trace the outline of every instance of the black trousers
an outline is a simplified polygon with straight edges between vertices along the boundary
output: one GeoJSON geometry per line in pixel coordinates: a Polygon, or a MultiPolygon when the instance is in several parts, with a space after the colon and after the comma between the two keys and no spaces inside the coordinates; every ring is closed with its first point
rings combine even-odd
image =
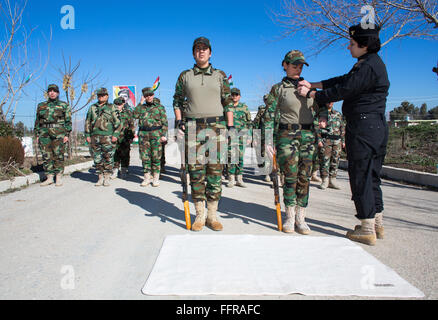
{"type": "Polygon", "coordinates": [[[380,174],[386,153],[388,137],[388,127],[384,118],[347,120],[346,133],[346,145],[348,164],[348,170],[352,195],[353,200],[356,208],[356,217],[359,219],[369,219],[374,218],[376,213],[382,212],[384,208],[382,195],[380,174]]]}

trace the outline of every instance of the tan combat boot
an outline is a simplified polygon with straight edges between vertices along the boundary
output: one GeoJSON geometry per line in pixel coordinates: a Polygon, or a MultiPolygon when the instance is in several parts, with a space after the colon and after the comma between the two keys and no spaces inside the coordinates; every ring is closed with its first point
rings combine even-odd
{"type": "Polygon", "coordinates": [[[383,218],[383,212],[379,212],[381,213],[376,213],[375,218],[375,230],[377,239],[384,239],[384,235],[383,218]]]}
{"type": "Polygon", "coordinates": [[[318,182],[316,183],[320,183],[322,182],[321,177],[320,179],[317,175],[317,171],[315,171],[312,173],[311,180],[311,181],[318,182]]]}
{"type": "Polygon", "coordinates": [[[47,179],[39,185],[42,187],[50,185],[54,183],[54,175],[52,174],[48,174],[47,177],[47,179]]]}
{"type": "Polygon", "coordinates": [[[375,218],[371,219],[361,219],[361,224],[360,228],[355,228],[355,230],[353,231],[348,231],[346,235],[346,237],[352,241],[354,241],[366,244],[371,246],[375,245],[376,241],[375,222],[375,218]]]}
{"type": "MultiPolygon", "coordinates": [[[[375,228],[376,238],[379,239],[384,239],[384,235],[383,218],[383,212],[379,213],[376,213],[375,218],[375,228]]],[[[356,231],[360,229],[361,227],[361,225],[356,225],[354,230],[356,231]]]]}
{"type": "Polygon", "coordinates": [[[107,172],[106,173],[105,171],[104,176],[103,186],[107,187],[110,186],[111,173],[107,172]]]}
{"type": "Polygon", "coordinates": [[[338,185],[335,177],[330,177],[329,179],[329,183],[328,187],[331,188],[338,190],[340,190],[341,189],[339,185],[338,185]]]}
{"type": "Polygon", "coordinates": [[[245,183],[243,181],[243,177],[242,175],[238,175],[237,177],[237,181],[236,185],[242,187],[242,188],[246,188],[247,187],[245,183]]]}
{"type": "Polygon", "coordinates": [[[201,231],[205,224],[206,219],[205,210],[205,201],[197,201],[193,203],[195,204],[196,215],[195,221],[192,225],[191,230],[194,231],[201,231]]]}
{"type": "Polygon", "coordinates": [[[118,176],[119,170],[117,167],[115,170],[114,168],[111,176],[110,179],[111,177],[111,181],[112,180],[116,179],[118,176]]]}
{"type": "Polygon", "coordinates": [[[320,186],[318,187],[323,190],[324,190],[328,187],[329,181],[328,177],[322,177],[322,182],[320,186]]]}
{"type": "Polygon", "coordinates": [[[219,231],[223,230],[223,226],[222,225],[219,221],[217,215],[218,201],[207,201],[207,216],[206,225],[215,231],[219,231]]]}
{"type": "Polygon", "coordinates": [[[153,172],[153,177],[152,186],[154,187],[158,187],[160,185],[159,180],[160,174],[159,172],[155,172],[154,174],[153,172]]]}
{"type": "Polygon", "coordinates": [[[227,187],[231,188],[235,186],[235,175],[231,174],[229,176],[229,181],[227,185],[227,187]]]}
{"type": "Polygon", "coordinates": [[[56,182],[55,186],[60,187],[58,186],[63,186],[62,175],[62,173],[57,173],[56,176],[56,182]]]}
{"type": "Polygon", "coordinates": [[[295,209],[296,209],[296,217],[295,221],[296,229],[297,232],[303,235],[307,235],[310,234],[310,230],[311,231],[309,227],[305,221],[305,212],[306,208],[302,207],[301,207],[297,205],[295,209]]]}
{"type": "Polygon", "coordinates": [[[150,172],[146,172],[148,173],[144,173],[144,179],[140,186],[143,187],[147,187],[150,183],[151,177],[150,172]]]}
{"type": "Polygon", "coordinates": [[[103,186],[104,181],[104,177],[103,173],[99,173],[98,178],[98,180],[96,184],[94,185],[97,186],[103,186]]]}
{"type": "Polygon", "coordinates": [[[295,224],[295,212],[294,207],[290,206],[287,206],[286,209],[286,219],[284,223],[283,224],[283,232],[288,233],[292,233],[294,232],[295,224]]]}

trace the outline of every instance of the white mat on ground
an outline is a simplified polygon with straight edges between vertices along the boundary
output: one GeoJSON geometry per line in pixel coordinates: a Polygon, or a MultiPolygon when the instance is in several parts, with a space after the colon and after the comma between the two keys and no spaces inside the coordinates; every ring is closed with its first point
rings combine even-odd
{"type": "Polygon", "coordinates": [[[281,295],[296,294],[324,296],[413,297],[424,297],[423,293],[403,279],[395,272],[380,262],[356,244],[344,238],[332,237],[290,236],[222,235],[176,235],[166,237],[153,269],[142,291],[145,295],[281,295]]]}

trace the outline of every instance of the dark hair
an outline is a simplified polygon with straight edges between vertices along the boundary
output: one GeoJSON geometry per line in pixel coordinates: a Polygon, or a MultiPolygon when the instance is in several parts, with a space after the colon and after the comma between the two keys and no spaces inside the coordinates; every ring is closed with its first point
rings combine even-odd
{"type": "Polygon", "coordinates": [[[370,53],[378,53],[381,47],[381,43],[379,37],[370,36],[366,37],[360,37],[362,36],[353,37],[355,36],[351,37],[357,42],[360,48],[367,47],[367,52],[370,53]]]}

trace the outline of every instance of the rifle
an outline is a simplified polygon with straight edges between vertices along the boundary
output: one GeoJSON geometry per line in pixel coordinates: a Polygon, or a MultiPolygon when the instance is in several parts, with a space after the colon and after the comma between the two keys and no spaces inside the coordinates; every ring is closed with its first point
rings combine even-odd
{"type": "Polygon", "coordinates": [[[276,207],[278,231],[282,232],[282,220],[281,216],[280,195],[279,189],[278,174],[278,168],[275,155],[273,155],[273,169],[271,175],[271,180],[273,181],[274,195],[274,203],[276,207]]]}
{"type": "Polygon", "coordinates": [[[188,189],[187,172],[185,163],[186,159],[183,155],[184,154],[185,156],[186,152],[185,151],[186,149],[183,143],[181,147],[185,149],[181,151],[181,164],[180,175],[182,187],[182,199],[184,206],[184,210],[186,225],[186,229],[189,230],[191,229],[191,221],[189,205],[188,196],[188,189]]]}

